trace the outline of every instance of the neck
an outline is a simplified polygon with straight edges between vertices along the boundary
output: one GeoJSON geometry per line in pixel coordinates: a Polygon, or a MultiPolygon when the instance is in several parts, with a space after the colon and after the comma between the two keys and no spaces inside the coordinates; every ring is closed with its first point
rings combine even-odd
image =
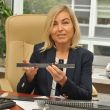
{"type": "Polygon", "coordinates": [[[57,51],[59,51],[63,53],[64,52],[68,52],[70,47],[70,46],[71,45],[67,44],[62,45],[64,44],[60,44],[56,45],[56,47],[57,51]]]}
{"type": "Polygon", "coordinates": [[[64,46],[58,46],[58,48],[56,47],[57,48],[56,51],[56,57],[60,59],[67,59],[68,58],[69,48],[70,47],[64,46]]]}

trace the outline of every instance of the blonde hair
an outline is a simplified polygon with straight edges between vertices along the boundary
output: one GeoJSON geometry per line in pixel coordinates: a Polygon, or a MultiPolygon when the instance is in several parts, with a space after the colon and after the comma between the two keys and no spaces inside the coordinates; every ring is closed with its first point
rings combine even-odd
{"type": "Polygon", "coordinates": [[[69,14],[73,25],[74,31],[73,40],[72,38],[71,48],[76,48],[78,45],[80,38],[80,30],[78,21],[75,14],[72,9],[65,5],[59,5],[51,9],[48,13],[46,21],[44,33],[47,40],[45,41],[44,45],[41,50],[44,51],[52,47],[53,45],[54,47],[54,42],[51,37],[50,33],[50,29],[53,25],[54,20],[57,14],[58,14],[63,11],[67,11],[69,14]]]}

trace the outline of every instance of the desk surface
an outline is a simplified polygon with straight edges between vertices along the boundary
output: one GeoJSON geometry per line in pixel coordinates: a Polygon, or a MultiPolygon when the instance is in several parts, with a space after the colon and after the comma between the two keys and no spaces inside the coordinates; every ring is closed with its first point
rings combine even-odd
{"type": "Polygon", "coordinates": [[[92,79],[93,83],[104,84],[110,85],[110,80],[106,75],[106,73],[95,73],[92,75],[92,79]]]}
{"type": "MultiPolygon", "coordinates": [[[[106,102],[110,104],[110,94],[105,94],[99,93],[98,95],[98,99],[102,102],[101,103],[105,102],[103,103],[107,103],[106,102]]],[[[32,98],[36,96],[37,95],[24,94],[22,94],[14,92],[8,92],[9,96],[16,97],[24,97],[28,98],[26,97],[32,98]]],[[[16,106],[11,108],[10,110],[23,110],[23,109],[16,105],[16,106]]],[[[4,93],[4,91],[0,91],[0,94],[4,93]]]]}
{"type": "Polygon", "coordinates": [[[105,67],[97,67],[93,66],[93,70],[92,79],[93,83],[104,84],[106,84],[110,85],[110,80],[107,76],[106,74],[105,67]]]}
{"type": "MultiPolygon", "coordinates": [[[[27,97],[31,98],[35,96],[37,95],[34,95],[26,94],[13,92],[8,92],[8,96],[13,98],[16,97],[14,98],[20,97],[18,98],[22,97],[26,97],[29,98],[27,97]]],[[[17,105],[16,106],[11,108],[10,110],[24,110],[22,108],[17,105]]],[[[1,94],[5,93],[5,91],[0,91],[0,95],[1,94]]],[[[7,92],[6,91],[6,93],[7,93],[7,92]]]]}

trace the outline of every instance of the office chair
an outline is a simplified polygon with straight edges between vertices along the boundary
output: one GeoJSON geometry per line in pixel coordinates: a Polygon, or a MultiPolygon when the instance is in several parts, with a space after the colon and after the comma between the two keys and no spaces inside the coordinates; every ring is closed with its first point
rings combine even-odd
{"type": "MultiPolygon", "coordinates": [[[[0,83],[1,87],[2,90],[11,91],[16,91],[16,88],[17,84],[24,72],[22,68],[17,68],[15,63],[22,62],[22,60],[27,59],[27,60],[29,59],[31,54],[32,54],[33,47],[36,43],[44,41],[45,39],[43,35],[44,21],[45,23],[46,15],[34,14],[25,14],[23,15],[18,15],[9,17],[6,22],[6,70],[5,77],[4,79],[0,79],[0,83]]],[[[94,86],[92,86],[93,90],[92,95],[96,95],[97,93],[97,92],[94,86]]]]}
{"type": "Polygon", "coordinates": [[[98,96],[98,92],[94,86],[93,84],[92,87],[92,96],[94,97],[98,96]]]}
{"type": "Polygon", "coordinates": [[[2,90],[9,91],[16,91],[16,88],[17,84],[21,77],[23,73],[24,73],[22,68],[17,68],[15,63],[22,62],[23,59],[29,59],[33,49],[34,44],[44,41],[43,32],[44,25],[45,23],[46,15],[34,14],[25,14],[23,15],[18,15],[9,17],[6,21],[6,29],[5,27],[6,33],[6,69],[5,78],[1,79],[0,80],[0,85],[2,90]]]}

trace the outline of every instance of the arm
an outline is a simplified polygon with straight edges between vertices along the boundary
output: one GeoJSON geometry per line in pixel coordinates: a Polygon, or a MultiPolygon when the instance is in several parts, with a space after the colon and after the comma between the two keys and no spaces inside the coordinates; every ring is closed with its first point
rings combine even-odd
{"type": "Polygon", "coordinates": [[[31,93],[34,88],[34,81],[29,82],[25,73],[24,74],[22,78],[21,78],[17,86],[17,92],[26,93],[31,93]]]}
{"type": "MultiPolygon", "coordinates": [[[[37,70],[36,69],[28,68],[26,72],[25,70],[25,74],[23,76],[20,80],[17,86],[17,90],[18,92],[27,93],[31,93],[33,90],[35,86],[34,85],[35,83],[33,82],[37,81],[35,79],[37,72],[37,70]],[[32,75],[32,74],[33,70],[34,72],[32,77],[27,75],[32,75]],[[29,78],[30,77],[32,78],[29,78]]],[[[39,47],[36,45],[35,47],[34,45],[34,49],[30,59],[30,63],[34,63],[39,62],[39,55],[40,51],[39,53],[39,47]]]]}
{"type": "Polygon", "coordinates": [[[92,97],[92,79],[91,77],[92,73],[92,69],[93,55],[90,51],[89,53],[87,53],[84,55],[83,55],[82,59],[83,57],[81,64],[81,71],[80,76],[81,74],[80,79],[80,84],[78,85],[73,81],[71,79],[67,78],[67,80],[63,87],[62,88],[63,93],[67,95],[70,99],[77,99],[78,101],[78,99],[82,100],[80,99],[85,100],[90,100],[92,97]]]}

